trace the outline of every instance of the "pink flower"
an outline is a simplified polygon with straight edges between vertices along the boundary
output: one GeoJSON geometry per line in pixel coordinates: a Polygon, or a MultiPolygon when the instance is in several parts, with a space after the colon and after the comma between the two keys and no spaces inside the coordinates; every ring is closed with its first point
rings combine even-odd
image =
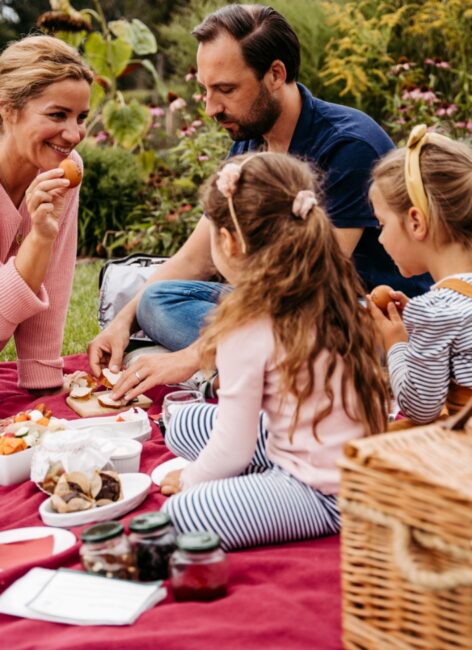
{"type": "Polygon", "coordinates": [[[439,68],[449,69],[451,67],[450,66],[449,62],[440,59],[436,57],[436,58],[433,59],[429,58],[424,59],[424,63],[428,65],[432,65],[439,68]]]}
{"type": "Polygon", "coordinates": [[[205,161],[209,160],[209,156],[205,154],[202,154],[198,156],[198,160],[201,161],[205,161]]]}
{"type": "Polygon", "coordinates": [[[155,117],[161,117],[165,115],[165,110],[160,107],[150,107],[149,110],[152,116],[155,117]]]}
{"type": "Polygon", "coordinates": [[[426,90],[424,91],[419,88],[415,88],[410,91],[404,91],[402,95],[402,99],[406,100],[410,99],[414,101],[423,101],[430,104],[434,103],[439,100],[432,90],[426,90]]]}
{"type": "Polygon", "coordinates": [[[203,100],[203,94],[199,93],[196,93],[192,95],[192,99],[196,102],[199,102],[203,100]]]}
{"type": "Polygon", "coordinates": [[[201,126],[202,126],[203,122],[200,120],[194,120],[191,125],[192,127],[197,128],[201,126]]]}
{"type": "Polygon", "coordinates": [[[411,62],[402,62],[404,63],[399,63],[391,67],[391,72],[396,75],[400,74],[401,72],[410,70],[411,68],[415,66],[415,63],[411,62]]]}
{"type": "Polygon", "coordinates": [[[225,198],[230,198],[235,193],[237,184],[241,174],[241,166],[234,163],[227,163],[217,175],[218,177],[216,183],[218,189],[225,198]]]}
{"type": "Polygon", "coordinates": [[[98,143],[106,141],[108,138],[108,134],[107,132],[102,130],[95,136],[95,142],[98,143]]]}
{"type": "Polygon", "coordinates": [[[184,99],[179,97],[171,102],[169,106],[169,108],[171,112],[176,112],[182,109],[187,105],[185,100],[184,99]]]}
{"type": "Polygon", "coordinates": [[[181,130],[180,130],[178,134],[180,138],[181,137],[189,136],[196,132],[196,130],[194,127],[190,126],[183,126],[181,130]]]}
{"type": "Polygon", "coordinates": [[[448,104],[450,105],[444,105],[440,107],[436,110],[436,115],[442,117],[446,116],[449,117],[453,115],[458,109],[457,105],[453,104],[448,104]]]}
{"type": "Polygon", "coordinates": [[[472,133],[472,121],[457,121],[459,122],[455,122],[454,125],[456,128],[460,128],[465,129],[472,133]]]}

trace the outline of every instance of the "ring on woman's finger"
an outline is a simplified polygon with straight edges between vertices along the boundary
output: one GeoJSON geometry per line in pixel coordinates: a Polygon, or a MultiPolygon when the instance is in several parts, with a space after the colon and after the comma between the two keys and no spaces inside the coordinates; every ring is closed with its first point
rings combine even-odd
{"type": "Polygon", "coordinates": [[[134,371],[136,372],[134,373],[139,382],[143,381],[142,380],[141,376],[139,375],[138,371],[134,371]]]}

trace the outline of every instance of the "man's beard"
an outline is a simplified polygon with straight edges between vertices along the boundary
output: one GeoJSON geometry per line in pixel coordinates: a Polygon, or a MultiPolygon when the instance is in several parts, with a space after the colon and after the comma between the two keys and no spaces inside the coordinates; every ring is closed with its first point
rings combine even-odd
{"type": "Polygon", "coordinates": [[[279,117],[282,110],[279,101],[272,97],[262,81],[261,81],[259,94],[253,103],[248,113],[247,117],[243,120],[235,120],[225,113],[219,113],[214,118],[219,122],[232,122],[237,125],[237,129],[233,131],[228,129],[228,133],[233,140],[238,141],[254,139],[259,139],[270,131],[279,117]]]}

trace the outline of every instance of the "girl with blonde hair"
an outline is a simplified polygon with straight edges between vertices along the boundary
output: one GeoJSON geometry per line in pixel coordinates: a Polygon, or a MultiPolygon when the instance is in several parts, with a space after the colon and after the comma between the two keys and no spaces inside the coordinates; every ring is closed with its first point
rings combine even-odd
{"type": "Polygon", "coordinates": [[[389,153],[374,168],[370,197],[382,231],[379,239],[405,277],[429,271],[435,282],[429,292],[409,300],[403,293],[392,291],[387,315],[383,313],[371,302],[370,307],[385,347],[392,391],[404,414],[417,424],[430,422],[437,418],[446,404],[450,413],[454,413],[472,397],[472,149],[464,143],[453,141],[437,133],[427,131],[423,124],[413,129],[406,147],[389,153]]]}
{"type": "Polygon", "coordinates": [[[58,164],[70,156],[82,169],[82,161],[74,149],[84,137],[93,75],[75,50],[58,39],[48,36],[30,36],[8,46],[0,56],[0,350],[13,335],[17,351],[19,386],[42,393],[62,387],[62,369],[61,348],[76,256],[77,222],[79,187],[71,188],[58,164]]]}
{"type": "Polygon", "coordinates": [[[383,431],[386,419],[386,394],[369,312],[357,302],[362,290],[350,260],[340,251],[331,225],[321,205],[320,189],[310,165],[284,154],[260,153],[230,159],[208,182],[203,193],[203,205],[211,223],[211,256],[219,271],[235,286],[216,309],[203,333],[200,351],[203,367],[218,369],[220,377],[219,405],[195,405],[181,410],[173,417],[165,440],[170,449],[191,461],[183,471],[169,473],[160,484],[163,494],[174,494],[163,506],[179,531],[211,530],[219,534],[226,549],[315,537],[339,532],[339,514],[335,503],[340,481],[336,463],[346,440],[383,431]]]}

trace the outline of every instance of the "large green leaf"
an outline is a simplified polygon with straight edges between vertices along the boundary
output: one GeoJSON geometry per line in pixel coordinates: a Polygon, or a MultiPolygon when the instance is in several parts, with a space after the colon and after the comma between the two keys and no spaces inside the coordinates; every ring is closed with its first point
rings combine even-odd
{"type": "Polygon", "coordinates": [[[115,36],[120,38],[124,40],[133,46],[133,32],[132,27],[128,20],[122,19],[123,20],[110,21],[108,24],[109,29],[115,36]]]}
{"type": "Polygon", "coordinates": [[[111,100],[105,104],[102,115],[105,128],[122,147],[131,150],[138,145],[150,127],[152,122],[152,118],[149,110],[146,106],[142,105],[134,98],[129,104],[122,104],[114,100],[111,100]]]}
{"type": "Polygon", "coordinates": [[[126,67],[132,55],[132,46],[127,42],[121,38],[117,38],[108,43],[100,33],[94,31],[87,39],[84,48],[84,54],[86,59],[97,74],[106,77],[117,77],[126,67]]]}
{"type": "Polygon", "coordinates": [[[136,54],[140,55],[154,54],[157,50],[157,44],[154,35],[144,23],[138,19],[133,19],[131,23],[123,18],[122,20],[112,21],[109,23],[109,27],[113,34],[129,43],[136,54]]]}
{"type": "Polygon", "coordinates": [[[94,81],[91,86],[90,109],[90,115],[92,116],[98,108],[104,99],[105,95],[105,91],[104,91],[103,87],[94,81]]]}
{"type": "Polygon", "coordinates": [[[135,53],[142,56],[144,55],[157,53],[157,43],[154,35],[144,23],[135,17],[131,23],[133,34],[133,48],[135,53]]]}

